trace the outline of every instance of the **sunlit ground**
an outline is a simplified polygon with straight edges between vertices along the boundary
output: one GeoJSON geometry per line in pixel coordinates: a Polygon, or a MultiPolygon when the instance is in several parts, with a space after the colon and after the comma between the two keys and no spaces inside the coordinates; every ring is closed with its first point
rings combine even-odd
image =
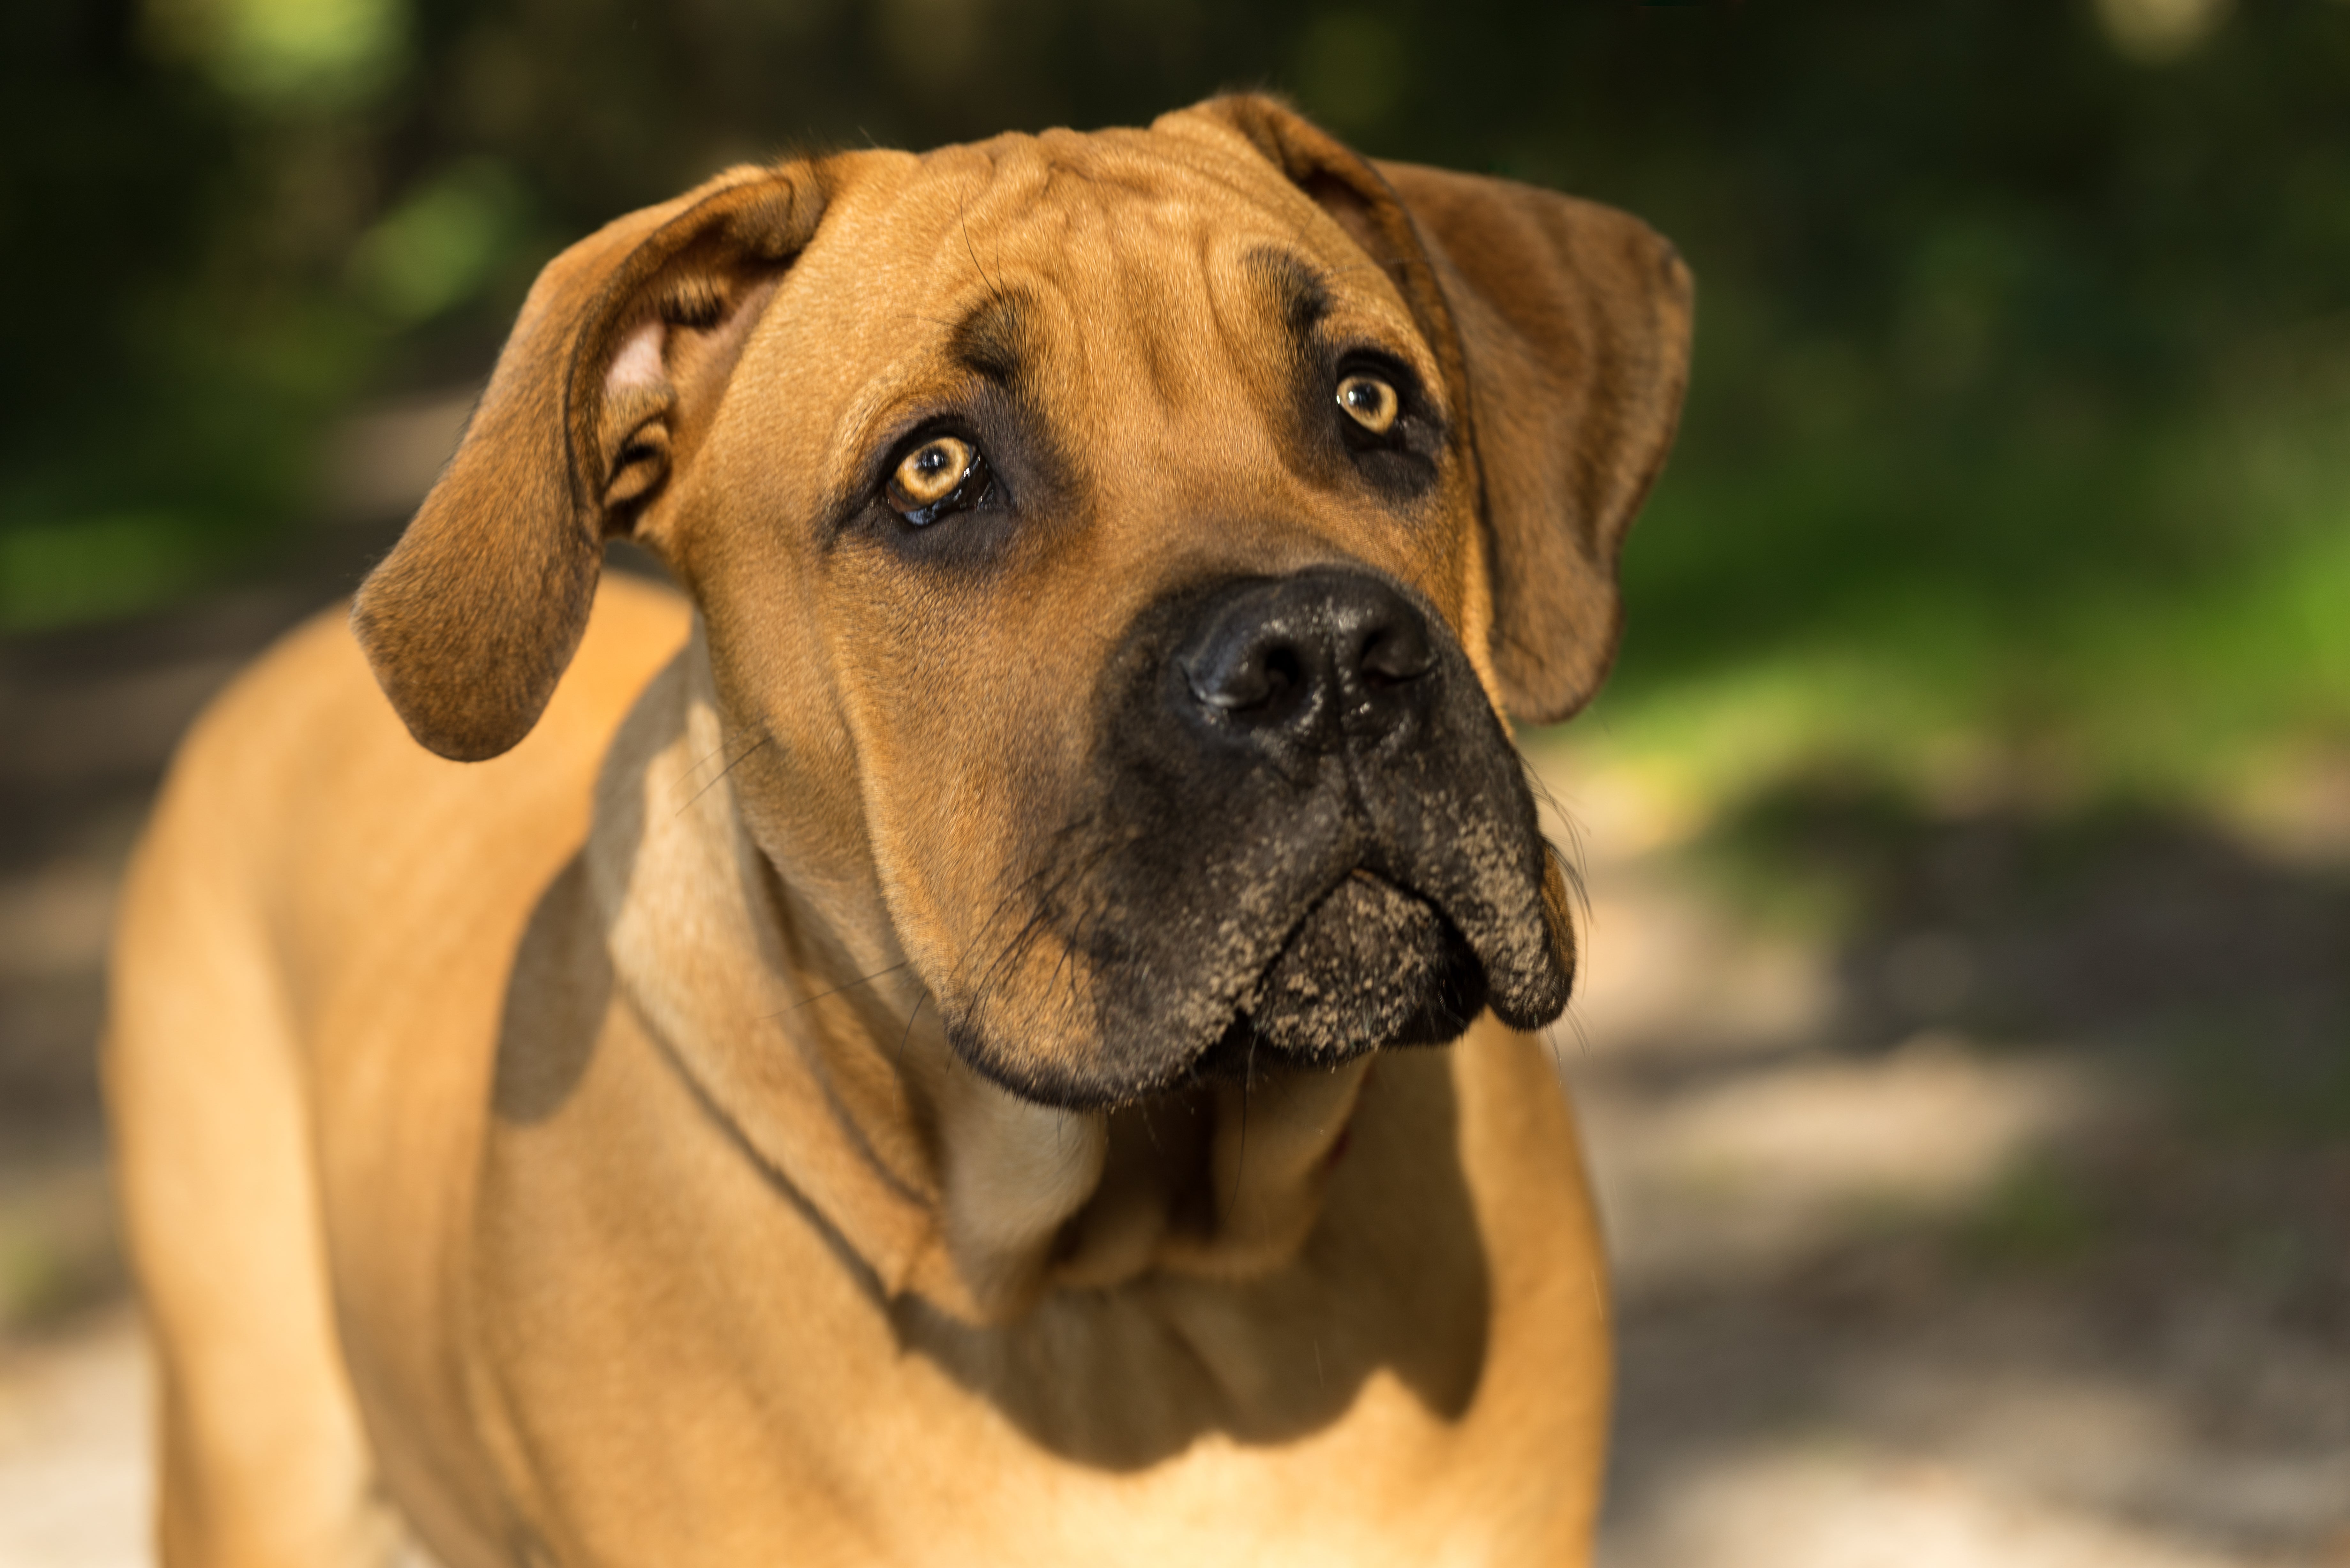
{"type": "Polygon", "coordinates": [[[1581,829],[1592,903],[1586,987],[1557,1051],[1581,1103],[1617,1255],[1623,1386],[1607,1560],[1616,1567],[2350,1563],[2350,759],[2308,756],[2226,799],[2122,805],[2035,780],[2024,760],[1954,753],[1949,766],[1895,779],[1789,755],[1719,789],[1659,787],[1704,774],[1687,753],[1645,751],[1617,732],[1544,754],[1544,774],[1581,829]]]}

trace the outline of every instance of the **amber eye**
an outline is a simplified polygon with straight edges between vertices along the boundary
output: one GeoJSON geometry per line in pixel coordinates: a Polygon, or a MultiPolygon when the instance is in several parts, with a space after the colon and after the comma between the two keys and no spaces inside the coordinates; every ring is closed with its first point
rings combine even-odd
{"type": "Polygon", "coordinates": [[[916,448],[899,462],[889,482],[889,498],[893,506],[910,521],[922,525],[933,521],[961,497],[977,476],[980,464],[977,450],[968,442],[952,436],[937,436],[916,448]]]}
{"type": "Polygon", "coordinates": [[[1394,426],[1399,411],[1399,397],[1391,384],[1377,377],[1356,373],[1342,379],[1336,391],[1338,405],[1359,425],[1373,434],[1385,434],[1394,426]]]}

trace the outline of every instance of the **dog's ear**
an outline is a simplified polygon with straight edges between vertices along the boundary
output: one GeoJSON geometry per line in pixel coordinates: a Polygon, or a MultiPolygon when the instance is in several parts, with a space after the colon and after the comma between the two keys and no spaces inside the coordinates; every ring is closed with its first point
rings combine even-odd
{"type": "Polygon", "coordinates": [[[1365,160],[1274,99],[1253,95],[1215,99],[1200,109],[1239,132],[1344,227],[1396,283],[1443,365],[1455,407],[1466,410],[1482,492],[1495,619],[1490,650],[1511,713],[1527,722],[1562,720],[1591,699],[1612,663],[1622,626],[1616,568],[1624,535],[1662,464],[1675,431],[1687,377],[1692,315],[1691,278],[1670,244],[1627,213],[1508,181],[1365,160]]]}
{"type": "Polygon", "coordinates": [[[607,538],[644,522],[706,427],[748,331],[790,262],[812,237],[826,202],[821,165],[732,170],[681,198],[619,219],[553,259],[536,282],[453,457],[395,547],[365,581],[353,604],[352,627],[379,681],[416,740],[439,754],[463,762],[491,758],[515,745],[537,721],[585,631],[607,538]]]}

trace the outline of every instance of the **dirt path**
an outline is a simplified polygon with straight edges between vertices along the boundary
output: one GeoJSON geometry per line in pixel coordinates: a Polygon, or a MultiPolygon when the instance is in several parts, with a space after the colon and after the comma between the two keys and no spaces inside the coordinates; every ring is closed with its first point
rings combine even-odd
{"type": "Polygon", "coordinates": [[[151,1487],[146,1449],[146,1363],[137,1324],[128,1307],[115,1307],[0,1356],[0,1568],[139,1568],[149,1561],[147,1540],[151,1487]]]}
{"type": "Polygon", "coordinates": [[[1558,757],[1544,770],[1593,846],[1588,978],[1560,1052],[1582,1107],[1617,1254],[1623,1384],[1606,1559],[1614,1568],[1859,1568],[1875,1563],[2059,1568],[2350,1563],[2350,837],[2316,830],[2262,837],[2209,821],[2033,814],[1989,803],[1939,816],[1804,787],[1680,844],[1645,823],[1637,789],[1558,757]],[[1839,893],[1839,919],[1790,918],[1774,876],[1839,893]]]}

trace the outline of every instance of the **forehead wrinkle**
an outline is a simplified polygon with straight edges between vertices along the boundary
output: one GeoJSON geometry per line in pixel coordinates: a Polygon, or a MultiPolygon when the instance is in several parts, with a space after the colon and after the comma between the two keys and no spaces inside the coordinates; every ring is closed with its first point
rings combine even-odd
{"type": "Polygon", "coordinates": [[[1055,331],[1032,330],[1026,348],[1032,355],[1066,358],[1066,373],[1090,389],[1094,400],[1117,400],[1121,385],[1141,386],[1164,405],[1179,401],[1200,377],[1197,323],[1211,307],[1194,235],[1207,227],[1207,215],[1183,193],[1087,178],[1055,182],[1050,200],[1003,213],[981,245],[983,256],[1003,241],[1003,286],[1049,296],[1055,331]]]}
{"type": "Polygon", "coordinates": [[[1291,254],[1318,275],[1326,291],[1334,292],[1340,275],[1363,274],[1353,283],[1408,313],[1396,283],[1311,198],[1261,161],[1147,131],[1128,129],[1082,133],[1057,129],[1035,136],[1013,131],[975,145],[939,149],[914,161],[929,176],[912,181],[900,195],[936,206],[943,220],[934,254],[992,283],[1001,281],[1004,242],[1033,222],[1068,217],[1076,208],[1118,221],[1148,215],[1161,229],[1174,216],[1206,238],[1230,234],[1235,217],[1245,213],[1257,249],[1291,254]]]}
{"type": "Polygon", "coordinates": [[[1009,389],[1021,379],[1031,357],[1028,302],[1021,292],[999,285],[993,287],[949,332],[949,355],[957,366],[974,376],[1009,389]]]}
{"type": "Polygon", "coordinates": [[[1266,502],[1261,487],[1295,462],[1278,431],[1295,384],[1295,356],[1281,350],[1279,317],[1267,316],[1270,296],[1250,283],[1245,259],[1253,251],[1278,249],[1269,232],[1232,234],[1230,215],[1181,192],[1149,192],[1145,199],[1107,200],[1095,192],[1061,255],[1066,263],[1054,280],[1069,345],[1082,400],[1066,406],[1097,438],[1080,445],[1097,478],[1121,493],[1150,494],[1168,474],[1187,474],[1202,465],[1226,473],[1235,490],[1212,510],[1228,511],[1243,492],[1266,502]]]}
{"type": "Polygon", "coordinates": [[[1165,148],[1051,133],[1041,139],[1014,136],[925,157],[926,173],[898,191],[894,217],[929,207],[930,244],[915,244],[931,306],[907,313],[928,348],[900,340],[889,388],[867,385],[859,410],[880,419],[930,385],[966,376],[1017,375],[1064,418],[1107,440],[1139,418],[1196,436],[1212,434],[1228,453],[1258,445],[1238,427],[1267,426],[1290,398],[1295,350],[1312,331],[1368,317],[1386,326],[1393,285],[1375,266],[1347,267],[1363,257],[1301,192],[1270,200],[1251,171],[1167,157],[1165,148]]]}
{"type": "Polygon", "coordinates": [[[1196,324],[1212,315],[1212,302],[1199,246],[1191,241],[1199,224],[1188,207],[1160,205],[1108,225],[1109,254],[1125,334],[1140,352],[1144,383],[1163,410],[1189,401],[1195,389],[1213,381],[1216,369],[1207,351],[1209,345],[1196,324]]]}
{"type": "Polygon", "coordinates": [[[1329,284],[1321,270],[1288,248],[1263,244],[1248,251],[1243,258],[1243,268],[1256,277],[1273,303],[1274,314],[1299,346],[1311,344],[1315,328],[1331,314],[1334,303],[1329,284]]]}
{"type": "MultiPolygon", "coordinates": [[[[1066,290],[1123,309],[1092,311],[1084,337],[1128,343],[1162,399],[1176,395],[1177,371],[1200,369],[1185,310],[1169,308],[1187,295],[1213,312],[1213,273],[1239,217],[1251,249],[1290,257],[1290,320],[1319,319],[1333,291],[1329,269],[1300,255],[1300,249],[1322,261],[1362,260],[1350,240],[1301,191],[1256,163],[1144,132],[1051,130],[1036,137],[1010,133],[932,163],[941,182],[951,186],[954,213],[942,259],[979,273],[982,282],[1001,287],[1014,252],[1045,273],[1092,274],[1093,287],[1066,290]]],[[[1373,290],[1391,295],[1394,285],[1372,267],[1373,290]]]]}
{"type": "Polygon", "coordinates": [[[1426,392],[1445,414],[1442,379],[1416,322],[1395,296],[1385,271],[1367,260],[1331,270],[1284,244],[1261,244],[1245,252],[1241,261],[1244,272],[1258,282],[1275,318],[1288,330],[1293,353],[1310,357],[1316,349],[1370,346],[1393,354],[1417,371],[1426,392]],[[1372,277],[1390,286],[1359,286],[1372,277]]]}

